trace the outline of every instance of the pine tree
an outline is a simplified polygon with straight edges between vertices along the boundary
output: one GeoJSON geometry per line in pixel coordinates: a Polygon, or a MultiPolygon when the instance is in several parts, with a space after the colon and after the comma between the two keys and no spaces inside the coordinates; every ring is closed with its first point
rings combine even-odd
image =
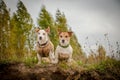
{"type": "Polygon", "coordinates": [[[18,32],[17,25],[17,21],[16,23],[17,17],[15,13],[13,13],[13,15],[10,20],[10,39],[9,39],[11,43],[10,44],[10,52],[13,56],[17,56],[16,55],[18,48],[18,47],[17,44],[18,46],[17,40],[18,42],[18,35],[16,34],[18,34],[17,30],[18,32]]]}
{"type": "Polygon", "coordinates": [[[42,28],[44,29],[48,27],[48,26],[52,27],[53,25],[53,19],[49,12],[47,11],[45,6],[42,6],[41,11],[39,14],[38,21],[38,25],[42,28]]]}
{"type": "Polygon", "coordinates": [[[0,57],[2,58],[6,56],[7,55],[7,51],[9,44],[9,25],[10,17],[9,10],[8,10],[6,5],[3,0],[0,0],[0,57]],[[2,55],[3,53],[3,57],[2,55]]]}
{"type": "Polygon", "coordinates": [[[56,11],[56,23],[55,23],[58,28],[63,31],[68,31],[67,26],[67,21],[65,16],[63,12],[62,14],[59,9],[56,11]]]}
{"type": "Polygon", "coordinates": [[[45,28],[50,27],[50,34],[49,35],[51,40],[54,44],[56,47],[57,43],[56,35],[57,31],[56,33],[56,27],[54,26],[54,22],[53,18],[48,11],[47,11],[45,6],[42,6],[41,10],[39,14],[38,21],[37,19],[39,27],[43,28],[41,29],[47,29],[45,28]]]}
{"type": "Polygon", "coordinates": [[[14,36],[13,40],[16,39],[14,43],[13,43],[16,49],[16,51],[15,51],[18,56],[23,56],[25,51],[27,50],[28,52],[28,49],[32,50],[33,42],[32,44],[31,37],[31,31],[33,24],[32,18],[31,17],[26,8],[22,2],[22,1],[19,0],[18,4],[17,5],[17,10],[13,15],[12,19],[11,20],[11,24],[12,26],[11,27],[13,32],[12,32],[14,36]]]}

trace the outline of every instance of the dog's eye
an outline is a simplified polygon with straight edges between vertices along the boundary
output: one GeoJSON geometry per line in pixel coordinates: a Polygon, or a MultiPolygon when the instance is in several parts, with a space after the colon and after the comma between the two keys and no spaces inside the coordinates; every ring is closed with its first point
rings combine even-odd
{"type": "Polygon", "coordinates": [[[69,36],[64,36],[67,38],[69,36]]]}
{"type": "Polygon", "coordinates": [[[59,37],[62,38],[62,36],[59,37]]]}
{"type": "Polygon", "coordinates": [[[42,34],[45,35],[45,33],[42,34]]]}

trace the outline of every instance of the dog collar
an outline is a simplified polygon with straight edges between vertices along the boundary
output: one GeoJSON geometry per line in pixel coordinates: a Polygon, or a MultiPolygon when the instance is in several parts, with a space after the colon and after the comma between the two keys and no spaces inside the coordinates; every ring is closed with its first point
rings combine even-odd
{"type": "Polygon", "coordinates": [[[45,47],[49,41],[44,42],[46,43],[41,44],[38,42],[37,42],[40,48],[41,47],[45,47]]]}
{"type": "Polygon", "coordinates": [[[69,45],[69,44],[65,46],[62,46],[60,43],[59,46],[63,48],[67,48],[69,45]]]}

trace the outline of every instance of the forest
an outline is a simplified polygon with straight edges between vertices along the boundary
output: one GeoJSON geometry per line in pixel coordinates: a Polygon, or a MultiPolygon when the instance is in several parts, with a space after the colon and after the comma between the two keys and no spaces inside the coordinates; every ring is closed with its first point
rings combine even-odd
{"type": "MultiPolygon", "coordinates": [[[[5,4],[4,0],[0,0],[0,79],[3,80],[89,80],[87,79],[94,80],[119,80],[120,78],[120,61],[115,59],[114,56],[110,57],[106,56],[106,52],[105,48],[101,45],[98,45],[98,55],[92,54],[88,57],[87,58],[85,54],[81,47],[83,45],[80,45],[75,34],[74,33],[72,37],[70,43],[73,48],[73,58],[76,62],[69,66],[65,62],[55,65],[44,63],[38,66],[37,63],[38,62],[35,49],[34,50],[34,46],[36,43],[36,37],[35,28],[39,27],[43,29],[45,29],[49,26],[51,31],[49,35],[50,39],[54,45],[55,49],[59,43],[58,38],[58,34],[57,30],[59,29],[62,31],[72,31],[70,27],[68,27],[67,20],[65,14],[58,9],[57,11],[56,9],[55,20],[53,17],[47,10],[45,6],[46,5],[43,5],[37,18],[37,27],[33,22],[33,20],[31,16],[26,7],[22,1],[18,0],[17,7],[16,5],[17,9],[12,15],[10,13],[11,9],[7,7],[6,2],[5,4]]],[[[120,53],[119,49],[116,52],[116,54],[120,55],[120,53]]],[[[118,48],[119,48],[119,44],[118,43],[118,48]]],[[[92,51],[91,49],[91,53],[93,53],[92,51]]]]}

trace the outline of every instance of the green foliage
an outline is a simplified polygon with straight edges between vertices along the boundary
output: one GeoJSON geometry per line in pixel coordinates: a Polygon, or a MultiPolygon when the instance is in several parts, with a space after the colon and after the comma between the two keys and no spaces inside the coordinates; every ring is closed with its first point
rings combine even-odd
{"type": "Polygon", "coordinates": [[[8,58],[6,57],[10,54],[8,54],[8,50],[6,49],[9,49],[10,46],[9,45],[10,42],[8,41],[9,39],[9,35],[10,37],[9,33],[10,29],[9,25],[10,17],[9,10],[8,10],[6,5],[3,0],[1,0],[0,3],[0,60],[3,58],[8,58]],[[5,54],[6,54],[6,55],[5,56],[5,54]]]}
{"type": "Polygon", "coordinates": [[[110,70],[115,69],[119,69],[120,67],[120,61],[115,60],[115,59],[108,58],[105,60],[103,60],[100,62],[92,64],[90,64],[86,66],[88,70],[99,70],[101,72],[106,72],[109,68],[110,70]]]}
{"type": "Polygon", "coordinates": [[[62,62],[58,64],[60,68],[64,69],[68,69],[69,67],[67,63],[66,62],[62,62]]]}
{"type": "Polygon", "coordinates": [[[102,71],[105,71],[107,64],[106,66],[106,61],[105,63],[104,61],[100,63],[95,65],[95,67],[94,65],[95,69],[102,71]]]}
{"type": "Polygon", "coordinates": [[[39,14],[38,21],[38,25],[42,28],[44,29],[48,27],[49,25],[49,27],[53,27],[53,19],[49,12],[46,10],[45,6],[42,6],[41,11],[39,14]]]}
{"type": "Polygon", "coordinates": [[[14,41],[12,44],[12,45],[14,48],[15,51],[16,49],[15,53],[18,57],[22,57],[26,54],[24,53],[26,50],[26,48],[30,50],[29,51],[28,53],[30,53],[30,52],[32,48],[31,49],[32,44],[30,44],[30,38],[31,32],[30,34],[33,25],[32,18],[31,18],[29,13],[28,12],[26,8],[22,2],[23,1],[19,1],[17,5],[17,10],[13,15],[13,16],[11,20],[11,35],[12,33],[11,37],[12,41],[14,41]]]}
{"type": "Polygon", "coordinates": [[[82,58],[85,58],[82,50],[80,44],[79,44],[75,34],[73,32],[73,35],[71,39],[70,44],[72,45],[73,49],[73,58],[76,60],[82,60],[82,58]]]}
{"type": "Polygon", "coordinates": [[[77,63],[79,66],[83,65],[82,61],[77,61],[77,63]]]}
{"type": "Polygon", "coordinates": [[[26,64],[24,65],[31,67],[37,64],[38,60],[37,60],[36,56],[30,56],[32,57],[27,57],[23,62],[26,64]]]}
{"type": "Polygon", "coordinates": [[[17,6],[17,11],[12,15],[14,16],[10,17],[9,10],[7,10],[7,7],[3,0],[1,0],[0,3],[0,60],[3,61],[20,61],[18,60],[23,61],[21,60],[25,58],[23,57],[28,57],[29,54],[30,56],[33,50],[34,37],[33,31],[34,27],[33,26],[33,22],[31,17],[26,8],[22,2],[22,1],[19,0],[17,6]],[[33,37],[31,37],[32,35],[33,37]]]}
{"type": "Polygon", "coordinates": [[[62,14],[59,9],[58,11],[57,9],[56,14],[56,20],[55,24],[59,30],[60,29],[62,31],[68,31],[67,26],[67,21],[65,16],[63,12],[62,14]]]}

